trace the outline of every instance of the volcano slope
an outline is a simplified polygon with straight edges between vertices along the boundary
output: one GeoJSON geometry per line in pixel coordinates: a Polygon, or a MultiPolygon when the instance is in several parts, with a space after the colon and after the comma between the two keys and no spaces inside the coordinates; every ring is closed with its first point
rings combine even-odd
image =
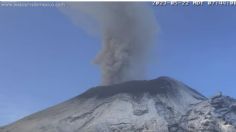
{"type": "Polygon", "coordinates": [[[156,79],[147,81],[132,81],[109,86],[100,86],[92,88],[80,95],[62,103],[31,115],[4,127],[0,128],[0,132],[236,132],[236,100],[227,96],[224,96],[220,94],[211,98],[207,98],[181,82],[169,77],[161,77],[156,79]]]}

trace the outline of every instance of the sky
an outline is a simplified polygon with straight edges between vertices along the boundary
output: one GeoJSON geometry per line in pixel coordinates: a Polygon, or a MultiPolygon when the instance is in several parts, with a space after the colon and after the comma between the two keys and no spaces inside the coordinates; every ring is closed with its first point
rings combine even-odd
{"type": "MultiPolygon", "coordinates": [[[[90,88],[100,84],[100,72],[98,66],[93,64],[93,60],[101,47],[101,40],[86,33],[85,31],[74,24],[69,17],[60,12],[57,8],[33,7],[0,7],[0,126],[10,123],[25,116],[59,103],[78,95],[90,88]]],[[[236,72],[235,68],[236,64],[235,58],[236,54],[236,40],[235,36],[236,32],[236,7],[221,6],[151,6],[150,2],[150,8],[153,8],[158,22],[159,30],[154,47],[151,49],[148,61],[147,75],[146,79],[154,79],[160,76],[169,76],[185,83],[198,91],[204,95],[210,97],[221,91],[226,95],[236,98],[236,83],[235,78],[236,72]]]]}

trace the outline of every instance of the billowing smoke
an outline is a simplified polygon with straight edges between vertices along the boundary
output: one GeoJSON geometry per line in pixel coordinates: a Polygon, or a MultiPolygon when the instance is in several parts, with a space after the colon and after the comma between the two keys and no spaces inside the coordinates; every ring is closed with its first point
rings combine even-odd
{"type": "Polygon", "coordinates": [[[152,44],[156,33],[157,26],[155,17],[152,11],[148,6],[147,3],[127,3],[129,2],[121,3],[114,2],[112,3],[68,3],[67,7],[62,9],[63,12],[72,18],[76,25],[81,27],[86,30],[89,34],[94,35],[101,37],[102,43],[102,48],[100,52],[96,57],[94,63],[100,66],[102,74],[102,84],[107,85],[114,84],[130,80],[144,79],[145,75],[145,69],[147,57],[148,50],[152,44]]]}

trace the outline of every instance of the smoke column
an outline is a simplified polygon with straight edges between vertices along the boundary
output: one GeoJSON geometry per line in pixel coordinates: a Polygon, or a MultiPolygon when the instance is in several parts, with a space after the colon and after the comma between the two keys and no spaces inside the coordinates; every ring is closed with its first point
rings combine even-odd
{"type": "Polygon", "coordinates": [[[121,3],[116,2],[110,3],[100,3],[67,3],[67,7],[62,9],[61,8],[62,12],[69,16],[73,21],[77,25],[84,29],[91,35],[96,35],[101,37],[102,44],[102,48],[99,54],[95,57],[94,63],[100,66],[101,71],[102,75],[102,85],[109,85],[131,80],[143,79],[145,76],[145,69],[147,57],[148,50],[152,44],[157,30],[157,26],[155,17],[151,9],[144,3],[127,3],[129,2],[121,3]]]}

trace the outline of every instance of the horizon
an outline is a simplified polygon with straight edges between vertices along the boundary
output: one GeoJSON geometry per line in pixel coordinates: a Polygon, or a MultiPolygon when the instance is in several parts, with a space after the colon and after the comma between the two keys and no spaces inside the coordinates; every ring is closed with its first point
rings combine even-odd
{"type": "MultiPolygon", "coordinates": [[[[2,43],[0,45],[0,109],[0,126],[13,122],[21,118],[64,101],[80,94],[92,87],[100,85],[101,77],[98,66],[92,63],[101,48],[101,40],[96,37],[92,37],[79,27],[74,24],[70,18],[66,16],[56,8],[30,7],[0,7],[0,14],[1,19],[0,24],[0,34],[2,43]]],[[[236,91],[234,88],[236,85],[234,78],[236,72],[234,68],[236,65],[234,59],[236,47],[234,37],[236,24],[236,14],[233,14],[236,8],[225,6],[187,6],[151,6],[152,2],[150,2],[150,6],[154,11],[159,26],[159,30],[156,42],[151,51],[148,59],[146,80],[154,79],[161,76],[168,76],[186,84],[200,93],[207,97],[214,95],[220,91],[225,95],[236,98],[236,91]]]]}

